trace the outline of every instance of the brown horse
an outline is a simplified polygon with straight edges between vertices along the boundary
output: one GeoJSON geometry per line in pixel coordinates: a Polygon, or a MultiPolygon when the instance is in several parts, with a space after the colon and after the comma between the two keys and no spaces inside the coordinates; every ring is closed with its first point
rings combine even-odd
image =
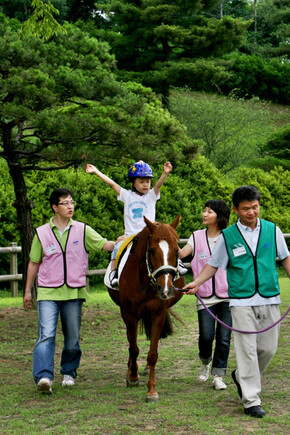
{"type": "Polygon", "coordinates": [[[108,288],[109,293],[114,302],[120,306],[121,314],[126,326],[129,345],[129,356],[127,378],[127,386],[138,386],[139,380],[137,359],[139,352],[137,344],[137,322],[142,321],[147,337],[150,341],[150,347],[147,358],[147,373],[149,370],[148,389],[146,397],[146,402],[158,402],[158,395],[155,389],[155,367],[158,357],[158,344],[160,338],[165,338],[173,332],[168,309],[182,298],[182,293],[175,290],[174,285],[179,288],[184,287],[184,278],[179,278],[178,269],[178,237],[175,230],[180,220],[180,214],[170,225],[162,223],[153,223],[145,218],[146,226],[135,238],[127,261],[121,273],[119,280],[119,291],[108,288]]]}

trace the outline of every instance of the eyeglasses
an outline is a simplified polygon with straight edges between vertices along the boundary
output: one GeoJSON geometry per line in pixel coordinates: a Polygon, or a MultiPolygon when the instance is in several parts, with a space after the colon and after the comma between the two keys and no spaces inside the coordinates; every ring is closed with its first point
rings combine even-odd
{"type": "Polygon", "coordinates": [[[63,202],[59,202],[58,205],[62,205],[66,207],[70,205],[74,206],[76,203],[76,201],[65,201],[63,202]]]}

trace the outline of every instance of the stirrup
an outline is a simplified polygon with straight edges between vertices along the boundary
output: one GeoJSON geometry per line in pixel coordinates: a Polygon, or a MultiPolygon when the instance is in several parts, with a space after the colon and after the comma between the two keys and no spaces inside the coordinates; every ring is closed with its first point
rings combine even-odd
{"type": "Polygon", "coordinates": [[[110,272],[109,277],[110,284],[114,289],[114,287],[118,287],[119,282],[118,280],[118,276],[117,269],[115,269],[110,272]]]}

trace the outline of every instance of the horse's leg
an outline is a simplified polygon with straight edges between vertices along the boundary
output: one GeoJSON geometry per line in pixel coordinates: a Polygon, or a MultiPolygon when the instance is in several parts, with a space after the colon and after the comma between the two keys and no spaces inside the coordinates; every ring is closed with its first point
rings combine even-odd
{"type": "Polygon", "coordinates": [[[152,316],[152,326],[150,343],[150,347],[147,358],[147,367],[149,367],[149,377],[147,385],[148,391],[146,397],[146,402],[156,403],[159,399],[158,393],[156,392],[155,385],[155,369],[158,358],[158,347],[160,335],[165,321],[166,315],[166,309],[157,316],[152,316]]]}
{"type": "Polygon", "coordinates": [[[129,355],[128,366],[127,379],[126,377],[127,382],[127,386],[138,386],[139,384],[138,366],[137,362],[137,358],[139,354],[139,349],[137,345],[137,321],[136,317],[129,313],[125,313],[123,317],[126,325],[127,331],[127,337],[129,345],[129,355]]]}
{"type": "Polygon", "coordinates": [[[143,374],[145,376],[149,375],[150,371],[149,364],[147,363],[144,369],[143,374]]]}

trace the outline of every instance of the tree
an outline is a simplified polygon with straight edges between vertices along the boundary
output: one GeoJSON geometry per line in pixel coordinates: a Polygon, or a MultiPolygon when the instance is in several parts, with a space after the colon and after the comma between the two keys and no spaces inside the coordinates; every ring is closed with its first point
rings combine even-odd
{"type": "MultiPolygon", "coordinates": [[[[98,26],[104,24],[104,19],[97,13],[95,5],[95,0],[43,0],[43,3],[50,4],[59,11],[58,21],[63,24],[64,20],[73,23],[79,20],[87,21],[91,21],[98,25],[98,26]]],[[[11,18],[16,18],[21,22],[26,21],[31,15],[33,11],[33,7],[32,6],[33,0],[0,0],[0,12],[11,18]]]]}
{"type": "Polygon", "coordinates": [[[206,15],[213,16],[217,18],[221,18],[221,14],[223,17],[224,15],[231,16],[234,18],[241,18],[245,20],[251,20],[253,17],[252,9],[250,3],[246,0],[220,0],[220,2],[218,5],[214,5],[211,10],[206,11],[206,15]]]}
{"type": "MultiPolygon", "coordinates": [[[[152,0],[148,1],[126,0],[110,0],[105,3],[97,3],[97,8],[105,11],[109,18],[109,30],[105,32],[99,32],[110,44],[116,57],[119,69],[123,72],[120,77],[125,80],[131,77],[138,79],[147,86],[151,86],[155,91],[162,94],[164,104],[168,105],[169,90],[171,86],[182,86],[186,84],[182,78],[184,69],[187,75],[190,68],[199,57],[206,58],[217,57],[233,50],[242,44],[246,29],[250,23],[228,17],[221,19],[206,16],[206,11],[211,10],[218,0],[178,0],[174,2],[169,0],[152,0]],[[127,75],[123,71],[131,71],[127,75]]],[[[213,82],[216,77],[212,77],[213,82]]]]}
{"type": "Polygon", "coordinates": [[[282,128],[274,133],[267,141],[264,145],[261,150],[261,157],[253,161],[253,167],[258,167],[263,169],[269,171],[274,168],[279,166],[286,170],[290,170],[290,124],[288,124],[282,128]]]}
{"type": "Polygon", "coordinates": [[[47,4],[40,0],[32,0],[31,5],[33,9],[33,13],[27,20],[24,24],[22,28],[22,37],[29,36],[29,35],[37,37],[41,39],[50,39],[54,35],[61,33],[65,33],[65,30],[58,22],[54,17],[54,15],[59,15],[59,11],[48,0],[47,4]]]}
{"type": "Polygon", "coordinates": [[[260,55],[264,57],[277,57],[283,59],[289,59],[290,50],[289,46],[290,26],[290,8],[288,0],[264,0],[254,4],[256,4],[256,28],[249,27],[247,42],[242,50],[252,54],[260,55]]]}
{"type": "Polygon", "coordinates": [[[226,173],[233,171],[243,164],[248,164],[255,157],[260,156],[260,149],[275,128],[271,124],[272,114],[265,110],[262,103],[258,104],[255,99],[248,101],[231,97],[211,97],[206,95],[193,98],[193,96],[187,91],[174,91],[171,96],[171,109],[174,116],[186,125],[189,134],[192,138],[202,140],[204,144],[202,151],[203,155],[209,159],[221,172],[226,173]]]}
{"type": "Polygon", "coordinates": [[[24,20],[28,19],[32,11],[31,8],[31,0],[1,0],[0,3],[0,12],[5,14],[6,15],[11,18],[16,18],[20,21],[24,21],[24,20]]]}
{"type": "Polygon", "coordinates": [[[109,53],[107,43],[101,43],[70,24],[66,26],[67,35],[60,35],[49,42],[31,37],[20,39],[21,24],[0,14],[0,157],[6,160],[13,183],[15,194],[15,202],[23,252],[24,281],[26,277],[26,270],[33,233],[31,214],[33,202],[29,199],[24,175],[26,171],[49,171],[79,166],[87,158],[94,162],[96,155],[99,161],[118,164],[126,163],[128,158],[135,159],[142,158],[157,162],[166,158],[182,158],[182,152],[195,154],[196,144],[187,138],[185,129],[165,111],[151,91],[133,83],[122,84],[117,82],[112,72],[115,66],[114,57],[109,53]]]}

